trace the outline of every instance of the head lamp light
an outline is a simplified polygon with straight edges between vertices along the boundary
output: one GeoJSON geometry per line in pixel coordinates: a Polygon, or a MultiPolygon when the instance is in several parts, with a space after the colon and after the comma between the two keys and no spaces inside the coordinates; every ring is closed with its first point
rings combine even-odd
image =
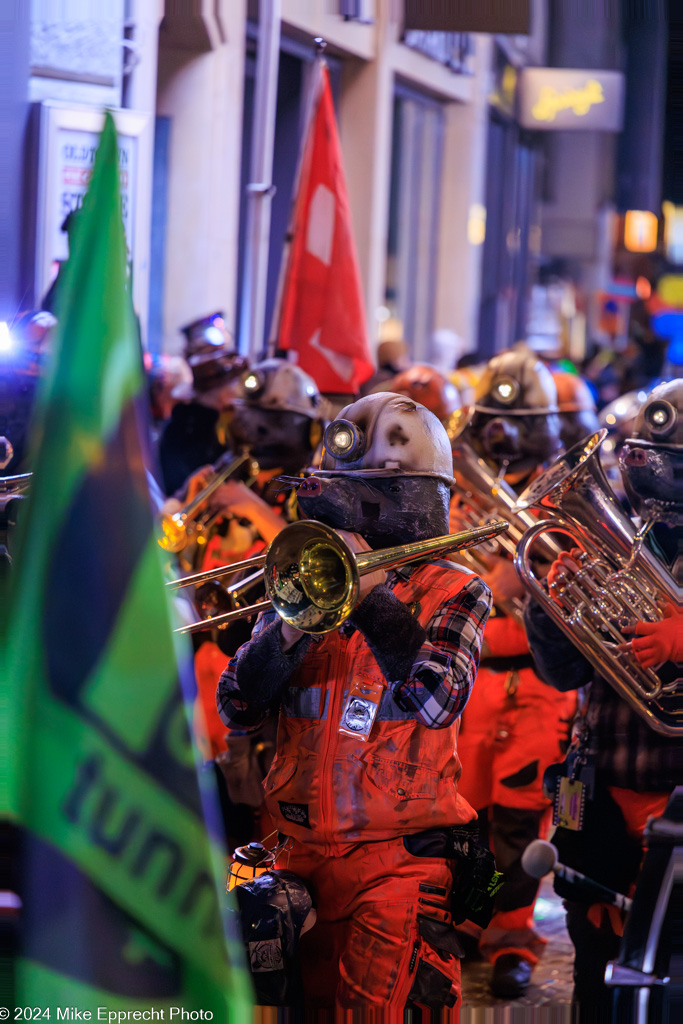
{"type": "Polygon", "coordinates": [[[497,379],[494,384],[492,391],[492,396],[499,402],[504,405],[510,405],[514,403],[520,392],[520,386],[518,381],[511,377],[505,376],[497,379]]]}
{"type": "Polygon", "coordinates": [[[645,411],[645,418],[650,428],[651,433],[657,437],[664,437],[671,433],[675,426],[677,419],[677,411],[672,404],[666,401],[654,401],[645,411]]]}
{"type": "Polygon", "coordinates": [[[265,380],[260,373],[249,371],[243,378],[242,385],[246,398],[256,398],[263,391],[265,384],[265,380]]]}
{"type": "Polygon", "coordinates": [[[324,447],[335,459],[346,461],[355,461],[363,455],[366,447],[365,436],[356,424],[344,419],[338,419],[329,424],[325,431],[324,438],[324,447]]]}

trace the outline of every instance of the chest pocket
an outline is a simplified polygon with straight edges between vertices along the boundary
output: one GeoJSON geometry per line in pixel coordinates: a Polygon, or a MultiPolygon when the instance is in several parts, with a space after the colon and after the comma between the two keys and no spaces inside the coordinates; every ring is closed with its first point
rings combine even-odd
{"type": "Polygon", "coordinates": [[[366,773],[368,778],[376,787],[396,800],[435,799],[438,791],[439,774],[435,771],[408,763],[376,757],[372,757],[366,763],[366,773]]]}
{"type": "Polygon", "coordinates": [[[292,756],[277,758],[273,761],[269,772],[264,782],[264,786],[266,794],[279,789],[287,783],[293,776],[297,768],[297,758],[292,756]]]}

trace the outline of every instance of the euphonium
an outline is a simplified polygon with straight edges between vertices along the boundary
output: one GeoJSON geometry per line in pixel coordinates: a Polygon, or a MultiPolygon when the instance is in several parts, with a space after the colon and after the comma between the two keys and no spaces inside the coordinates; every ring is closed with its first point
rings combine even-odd
{"type": "MultiPolygon", "coordinates": [[[[454,470],[456,482],[451,489],[462,502],[462,525],[473,529],[502,517],[509,523],[509,531],[487,543],[482,544],[475,550],[461,551],[453,560],[468,566],[478,572],[486,571],[490,568],[486,561],[486,554],[496,554],[501,550],[513,557],[519,542],[529,528],[538,522],[538,516],[526,511],[517,510],[518,496],[502,477],[493,472],[484,459],[478,457],[469,445],[461,442],[454,449],[454,470]]],[[[563,549],[551,536],[542,538],[535,552],[547,560],[553,561],[563,549]]],[[[522,599],[515,599],[504,610],[521,622],[523,604],[522,599]]]]}
{"type": "Polygon", "coordinates": [[[157,540],[163,550],[176,554],[183,550],[189,542],[191,534],[199,531],[197,516],[199,511],[216,489],[245,464],[248,464],[248,472],[247,487],[254,482],[259,472],[258,463],[252,459],[248,451],[244,451],[226,463],[224,455],[214,466],[214,474],[205,488],[197,494],[193,500],[174,513],[162,515],[160,523],[162,534],[157,540]]]}
{"type": "Polygon", "coordinates": [[[657,733],[673,736],[683,734],[683,705],[680,680],[664,682],[653,669],[643,668],[630,650],[620,651],[618,646],[628,639],[623,630],[641,620],[656,621],[662,618],[661,605],[665,602],[681,603],[681,590],[667,569],[643,542],[648,526],[638,531],[610,488],[597,454],[608,431],[601,430],[575,445],[526,490],[519,499],[518,508],[536,507],[550,511],[557,519],[538,523],[525,534],[517,549],[515,565],[523,583],[549,615],[615,690],[657,733]],[[544,530],[560,528],[583,550],[580,571],[555,589],[560,603],[551,598],[530,569],[527,551],[544,530]]]}
{"type": "Polygon", "coordinates": [[[235,597],[248,585],[253,585],[259,573],[263,573],[268,600],[180,628],[179,632],[194,632],[202,629],[218,627],[234,620],[273,608],[286,623],[304,632],[322,634],[339,628],[351,613],[358,599],[360,577],[379,569],[386,569],[478,544],[507,530],[507,522],[493,522],[479,528],[374,551],[354,553],[339,533],[319,522],[306,520],[287,525],[273,540],[265,554],[219,569],[211,570],[165,584],[172,590],[243,570],[258,569],[250,576],[227,590],[235,597]]]}

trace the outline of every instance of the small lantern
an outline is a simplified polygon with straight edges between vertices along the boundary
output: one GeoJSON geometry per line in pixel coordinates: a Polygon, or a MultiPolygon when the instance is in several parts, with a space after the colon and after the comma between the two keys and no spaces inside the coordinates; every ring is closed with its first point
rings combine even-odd
{"type": "Polygon", "coordinates": [[[261,843],[253,842],[245,846],[236,848],[230,867],[227,885],[228,892],[237,886],[250,881],[269,871],[273,868],[275,857],[274,852],[267,850],[261,843]]]}

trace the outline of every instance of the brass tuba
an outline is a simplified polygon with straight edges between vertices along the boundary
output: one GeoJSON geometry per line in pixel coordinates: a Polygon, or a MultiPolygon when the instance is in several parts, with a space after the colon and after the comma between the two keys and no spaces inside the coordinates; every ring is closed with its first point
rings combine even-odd
{"type": "Polygon", "coordinates": [[[265,554],[222,568],[196,574],[165,584],[172,590],[243,570],[256,570],[246,579],[227,589],[237,599],[242,589],[263,574],[268,600],[183,627],[177,631],[183,633],[218,627],[236,619],[273,609],[291,626],[308,633],[323,634],[339,628],[351,613],[358,599],[360,577],[379,569],[388,569],[478,544],[507,530],[508,522],[494,522],[479,528],[374,551],[354,553],[338,533],[320,522],[306,520],[287,525],[271,543],[265,554]]]}
{"type": "Polygon", "coordinates": [[[528,531],[519,544],[514,563],[525,587],[611,686],[655,731],[668,736],[683,735],[683,708],[681,679],[664,682],[653,669],[642,667],[630,650],[620,651],[617,647],[628,638],[622,630],[641,620],[652,622],[661,619],[663,601],[681,605],[681,590],[667,569],[643,542],[649,526],[637,530],[610,487],[597,455],[607,432],[603,429],[575,445],[522,494],[517,507],[523,510],[534,507],[550,511],[557,519],[541,522],[528,531]],[[543,530],[560,528],[583,550],[580,571],[555,588],[560,604],[550,597],[529,566],[528,550],[543,530]]]}
{"type": "MultiPolygon", "coordinates": [[[[467,443],[459,442],[453,450],[454,470],[456,481],[450,490],[463,502],[462,526],[473,529],[485,525],[499,518],[504,518],[509,524],[509,530],[474,549],[459,552],[452,559],[478,572],[487,571],[486,553],[497,554],[502,550],[512,557],[515,553],[519,542],[530,527],[538,523],[538,516],[526,510],[517,510],[518,496],[502,477],[493,472],[484,459],[478,456],[467,443]]],[[[538,541],[535,553],[552,562],[564,548],[551,536],[547,536],[538,541]]],[[[524,600],[514,598],[503,610],[521,623],[524,600]]]]}

